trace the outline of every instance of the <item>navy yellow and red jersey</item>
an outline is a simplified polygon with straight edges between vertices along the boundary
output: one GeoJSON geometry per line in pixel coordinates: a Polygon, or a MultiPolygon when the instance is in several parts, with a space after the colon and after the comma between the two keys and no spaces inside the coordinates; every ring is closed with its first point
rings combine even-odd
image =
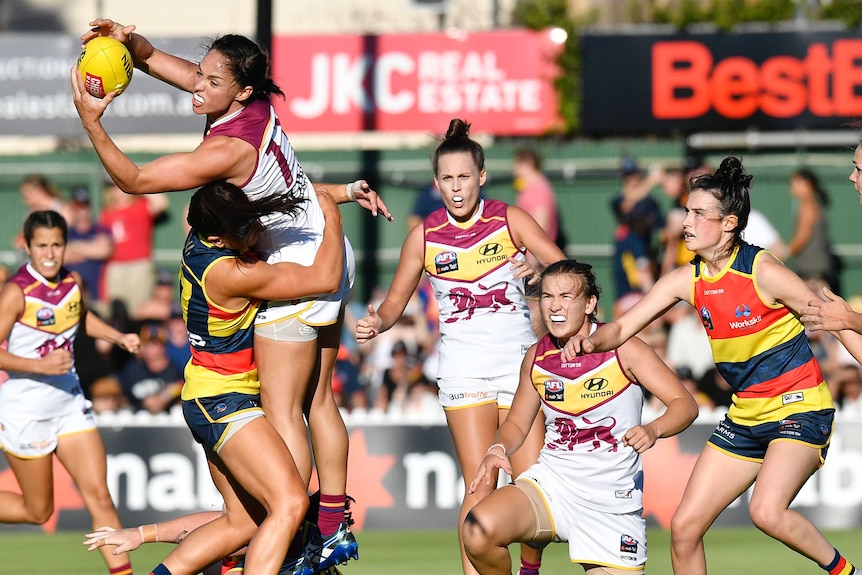
{"type": "Polygon", "coordinates": [[[725,267],[715,276],[707,276],[705,264],[699,258],[695,258],[692,280],[692,299],[708,335],[717,369],[734,391],[733,403],[727,415],[735,422],[744,425],[751,425],[783,419],[796,413],[834,408],[820,367],[809,345],[804,327],[798,317],[782,303],[764,301],[755,277],[756,266],[766,252],[761,248],[742,242],[734,251],[725,267]]]}
{"type": "Polygon", "coordinates": [[[252,349],[254,321],[261,302],[257,299],[249,299],[244,306],[234,309],[223,307],[212,301],[206,291],[206,276],[216,263],[226,259],[235,260],[240,256],[236,251],[215,246],[203,238],[192,228],[184,245],[180,275],[180,296],[183,314],[188,330],[192,356],[185,370],[185,383],[182,393],[183,400],[220,395],[231,392],[256,394],[261,391],[252,349]]]}

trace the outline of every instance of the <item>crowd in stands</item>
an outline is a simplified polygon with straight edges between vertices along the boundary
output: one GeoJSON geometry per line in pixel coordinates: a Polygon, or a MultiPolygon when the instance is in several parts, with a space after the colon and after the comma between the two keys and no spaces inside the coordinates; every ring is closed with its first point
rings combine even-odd
{"type": "MultiPolygon", "coordinates": [[[[75,351],[81,384],[97,413],[169,413],[179,402],[184,366],[191,355],[177,295],[177,269],[155,269],[153,258],[153,231],[165,218],[168,200],[165,194],[134,196],[124,194],[111,183],[105,184],[101,213],[93,213],[90,191],[84,187],[72,188],[68,201],[46,177],[33,174],[20,183],[21,197],[29,210],[55,209],[70,221],[66,264],[81,275],[90,309],[122,331],[137,331],[141,337],[141,351],[135,356],[78,332],[75,351]]],[[[386,290],[375,291],[369,302],[352,301],[347,310],[346,328],[333,377],[333,389],[348,421],[409,421],[444,420],[436,389],[436,349],[439,337],[436,303],[427,281],[423,280],[397,324],[365,345],[358,346],[351,332],[369,304],[378,305],[386,290]]],[[[635,158],[623,158],[620,193],[611,200],[609,208],[615,217],[613,283],[604,287],[603,301],[612,303],[611,314],[617,316],[636,302],[660,275],[691,260],[681,236],[688,179],[709,169],[700,158],[688,157],[679,167],[640,169],[635,158]],[[664,214],[653,195],[664,191],[672,207],[664,214]]],[[[753,211],[744,238],[751,243],[761,243],[802,275],[816,289],[825,284],[839,293],[840,279],[826,219],[827,196],[813,171],[801,169],[791,175],[787,191],[808,208],[799,211],[792,238],[785,243],[764,214],[753,211]],[[833,263],[825,270],[810,266],[825,259],[833,263]]],[[[704,415],[721,413],[730,404],[731,390],[715,369],[709,345],[698,314],[691,306],[679,304],[640,334],[676,372],[698,402],[704,415]]],[[[808,334],[840,411],[862,416],[862,368],[826,331],[808,334]]],[[[513,184],[518,192],[536,195],[519,202],[528,210],[533,208],[554,234],[560,223],[552,187],[542,173],[537,153],[520,149],[513,161],[513,184]]],[[[407,226],[415,225],[440,205],[439,192],[431,187],[421,192],[407,226]]],[[[858,310],[862,310],[862,295],[848,300],[858,310]]],[[[0,266],[0,285],[12,271],[0,266]]],[[[648,407],[660,413],[662,406],[651,401],[648,407]]],[[[20,247],[21,237],[14,238],[14,246],[20,247]]]]}

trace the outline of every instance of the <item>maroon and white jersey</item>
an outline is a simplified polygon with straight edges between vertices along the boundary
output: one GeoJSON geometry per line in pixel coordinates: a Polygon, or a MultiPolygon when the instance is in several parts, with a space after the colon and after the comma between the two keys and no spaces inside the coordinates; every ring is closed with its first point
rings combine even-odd
{"type": "Polygon", "coordinates": [[[470,222],[460,223],[451,218],[445,208],[433,212],[424,220],[425,268],[439,305],[441,342],[438,377],[486,377],[518,373],[526,350],[536,341],[531,327],[523,280],[515,278],[507,257],[524,260],[524,253],[515,244],[508,227],[507,204],[496,200],[481,200],[477,214],[470,222]]]}
{"type": "MultiPolygon", "coordinates": [[[[325,221],[313,185],[304,172],[271,104],[265,100],[256,100],[236,112],[218,120],[209,127],[205,139],[220,135],[243,139],[258,150],[257,164],[251,177],[240,186],[251,200],[289,192],[291,196],[305,200],[297,214],[291,215],[276,213],[261,219],[266,229],[255,248],[269,264],[287,261],[310,266],[321,243],[325,221]]],[[[340,310],[342,293],[285,302],[268,302],[258,317],[258,325],[294,316],[311,325],[327,325],[335,322],[340,310]]]]}
{"type": "MultiPolygon", "coordinates": [[[[43,357],[55,349],[63,349],[73,353],[74,342],[82,314],[82,299],[80,290],[73,276],[64,267],[54,281],[48,281],[27,263],[18,270],[8,281],[21,287],[24,297],[24,311],[20,318],[14,323],[8,338],[7,350],[17,356],[34,359],[43,357]]],[[[52,417],[65,413],[69,396],[83,393],[74,367],[64,374],[52,376],[25,372],[8,371],[9,378],[0,388],[0,404],[5,412],[31,415],[35,418],[52,417]]]]}
{"type": "Polygon", "coordinates": [[[547,334],[538,342],[531,374],[532,383],[541,398],[546,427],[545,441],[538,463],[554,471],[570,486],[571,496],[584,505],[597,510],[624,513],[642,509],[643,473],[640,456],[633,448],[624,446],[623,436],[630,428],[640,425],[644,398],[641,386],[628,378],[620,364],[616,351],[587,354],[566,363],[561,363],[560,348],[555,338],[547,334]]]}

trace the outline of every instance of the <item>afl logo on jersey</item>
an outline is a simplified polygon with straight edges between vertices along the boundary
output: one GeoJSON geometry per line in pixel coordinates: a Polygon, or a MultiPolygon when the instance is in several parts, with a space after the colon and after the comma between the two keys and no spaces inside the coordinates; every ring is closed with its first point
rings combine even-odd
{"type": "Polygon", "coordinates": [[[545,381],[544,386],[545,390],[544,397],[545,401],[564,401],[564,382],[559,379],[550,379],[545,381]]]}
{"type": "Polygon", "coordinates": [[[436,269],[436,273],[440,274],[458,270],[458,257],[456,252],[452,251],[444,251],[436,255],[434,259],[436,269]]]}
{"type": "Polygon", "coordinates": [[[43,307],[36,312],[36,316],[37,326],[43,326],[54,325],[56,322],[55,315],[53,309],[47,307],[43,307]]]}

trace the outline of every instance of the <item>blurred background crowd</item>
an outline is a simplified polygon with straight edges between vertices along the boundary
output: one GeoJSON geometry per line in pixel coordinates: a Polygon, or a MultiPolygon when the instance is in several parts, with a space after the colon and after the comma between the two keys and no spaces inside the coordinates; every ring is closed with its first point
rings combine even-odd
{"type": "MultiPolygon", "coordinates": [[[[121,192],[108,180],[96,191],[80,185],[63,192],[44,175],[31,174],[19,182],[20,200],[28,210],[53,209],[63,214],[71,224],[65,265],[81,274],[90,309],[122,331],[138,331],[143,344],[137,357],[79,333],[75,352],[82,385],[98,413],[167,413],[178,404],[184,367],[191,354],[178,300],[178,270],[155,261],[153,234],[162,225],[188,229],[182,218],[169,217],[169,195],[130,196],[121,192]],[[94,194],[100,194],[100,209],[94,208],[94,194]]],[[[385,293],[383,286],[373,288],[367,302],[357,293],[348,307],[346,326],[332,385],[346,417],[402,420],[443,418],[436,390],[436,349],[439,337],[436,303],[427,281],[423,280],[398,323],[368,344],[358,346],[351,331],[370,303],[376,307],[385,293]]],[[[614,220],[610,282],[602,286],[603,320],[625,311],[643,295],[661,274],[691,261],[682,239],[682,220],[689,180],[712,169],[705,157],[690,154],[675,164],[642,166],[635,157],[620,158],[618,192],[609,195],[606,208],[614,220]]],[[[744,238],[782,258],[816,289],[825,284],[841,294],[841,259],[833,249],[827,213],[830,198],[814,170],[799,168],[791,171],[786,183],[787,200],[796,205],[792,233],[783,238],[767,215],[754,209],[744,238]]],[[[711,417],[729,406],[731,390],[715,370],[707,338],[695,309],[681,303],[640,334],[671,366],[694,394],[704,414],[711,417]]],[[[529,212],[559,245],[566,247],[566,234],[553,184],[543,172],[542,156],[532,147],[521,147],[512,154],[510,183],[516,204],[529,212]]],[[[841,412],[862,415],[862,369],[833,337],[820,331],[809,335],[841,412]]],[[[398,226],[412,227],[442,204],[438,190],[432,184],[417,190],[409,218],[398,226]]],[[[862,297],[850,293],[850,304],[859,307],[862,297]]],[[[20,235],[11,239],[15,249],[23,250],[20,235]]],[[[570,256],[590,261],[569,247],[570,256]]],[[[653,402],[649,407],[660,412],[662,405],[653,402]]],[[[15,270],[2,268],[3,277],[15,270]]]]}

